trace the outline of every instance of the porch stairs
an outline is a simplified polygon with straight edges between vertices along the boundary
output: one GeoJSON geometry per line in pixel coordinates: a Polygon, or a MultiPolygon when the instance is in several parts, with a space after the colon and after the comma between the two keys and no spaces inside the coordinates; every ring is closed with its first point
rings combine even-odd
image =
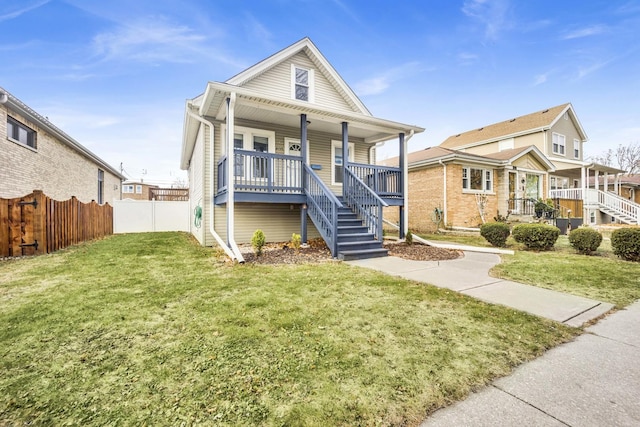
{"type": "Polygon", "coordinates": [[[343,260],[352,260],[374,258],[387,256],[388,250],[382,247],[382,240],[376,240],[374,236],[352,210],[344,205],[343,200],[339,198],[344,207],[338,209],[337,242],[338,249],[337,258],[343,260]]]}

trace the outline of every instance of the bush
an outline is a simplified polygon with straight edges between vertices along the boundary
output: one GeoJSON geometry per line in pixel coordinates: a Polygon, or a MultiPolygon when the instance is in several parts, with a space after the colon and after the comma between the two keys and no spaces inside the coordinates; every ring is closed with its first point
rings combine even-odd
{"type": "Polygon", "coordinates": [[[546,224],[536,223],[530,224],[519,224],[515,226],[512,231],[513,238],[518,242],[524,244],[527,249],[544,251],[552,248],[559,236],[560,231],[557,227],[546,224]]]}
{"type": "Polygon", "coordinates": [[[615,230],[612,234],[611,239],[611,243],[614,254],[628,261],[640,261],[640,228],[636,227],[632,228],[623,228],[615,230]]]}
{"type": "Polygon", "coordinates": [[[510,229],[509,225],[503,222],[493,222],[491,223],[486,223],[481,226],[480,231],[481,236],[485,238],[492,246],[498,247],[502,247],[506,246],[506,241],[510,234],[510,229]]]}
{"type": "Polygon", "coordinates": [[[294,233],[292,234],[291,245],[295,250],[297,252],[299,251],[301,244],[301,235],[299,234],[294,233]]]}
{"type": "Polygon", "coordinates": [[[412,245],[413,243],[413,236],[411,232],[409,231],[408,230],[405,237],[405,241],[407,245],[412,245]]]}
{"type": "Polygon", "coordinates": [[[258,229],[254,233],[251,240],[252,247],[254,248],[257,256],[260,256],[262,253],[262,249],[266,242],[266,238],[262,230],[258,229]]]}
{"type": "Polygon", "coordinates": [[[596,230],[586,227],[581,227],[575,229],[570,232],[568,239],[572,247],[582,254],[588,255],[597,250],[602,241],[602,235],[596,230]]]}

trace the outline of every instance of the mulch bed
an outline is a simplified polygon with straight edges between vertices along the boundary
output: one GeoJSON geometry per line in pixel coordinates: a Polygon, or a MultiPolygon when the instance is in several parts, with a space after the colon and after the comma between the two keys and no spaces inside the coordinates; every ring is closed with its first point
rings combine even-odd
{"type": "MultiPolygon", "coordinates": [[[[290,242],[280,243],[270,243],[264,246],[261,256],[256,256],[253,249],[250,245],[240,245],[246,263],[257,264],[299,264],[329,262],[335,261],[325,243],[322,239],[313,239],[308,242],[308,247],[302,247],[297,250],[292,247],[290,242]]],[[[415,242],[411,245],[395,242],[385,242],[383,246],[389,250],[389,255],[411,260],[434,261],[457,259],[463,256],[461,251],[437,248],[415,242]]]]}

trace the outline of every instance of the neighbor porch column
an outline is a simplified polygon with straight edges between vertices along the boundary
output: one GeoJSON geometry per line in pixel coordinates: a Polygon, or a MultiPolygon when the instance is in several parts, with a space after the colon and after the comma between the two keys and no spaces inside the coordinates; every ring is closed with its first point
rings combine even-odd
{"type": "MultiPolygon", "coordinates": [[[[301,176],[301,182],[304,193],[307,187],[307,179],[305,166],[308,166],[307,158],[308,160],[307,129],[307,114],[300,114],[300,136],[302,163],[302,167],[300,168],[301,176]]],[[[301,233],[300,231],[302,245],[307,243],[307,204],[303,203],[301,207],[301,233]]]]}
{"type": "Polygon", "coordinates": [[[586,207],[587,203],[586,204],[587,196],[587,182],[588,178],[586,174],[587,170],[583,165],[581,168],[581,196],[583,204],[583,218],[585,218],[585,224],[586,222],[586,218],[588,218],[588,212],[586,207]]]}
{"type": "Polygon", "coordinates": [[[342,192],[344,198],[347,192],[347,181],[346,179],[347,173],[346,173],[349,161],[348,140],[348,122],[342,122],[342,157],[343,167],[342,165],[343,173],[343,188],[342,192]]]}
{"type": "Polygon", "coordinates": [[[608,172],[604,172],[604,186],[603,191],[608,192],[608,172]]]}
{"type": "Polygon", "coordinates": [[[403,201],[399,208],[399,239],[404,239],[406,235],[408,223],[408,216],[407,218],[408,211],[405,207],[408,203],[408,166],[406,160],[406,152],[405,133],[399,133],[399,166],[400,170],[399,183],[399,187],[402,192],[403,201]]]}

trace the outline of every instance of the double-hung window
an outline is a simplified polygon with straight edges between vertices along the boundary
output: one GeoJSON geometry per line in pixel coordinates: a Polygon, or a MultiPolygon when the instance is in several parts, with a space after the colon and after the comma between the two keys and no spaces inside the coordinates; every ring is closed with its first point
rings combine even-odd
{"type": "Polygon", "coordinates": [[[98,204],[102,205],[104,202],[104,171],[100,169],[98,169],[98,192],[97,196],[98,200],[97,199],[98,204]]]}
{"type": "Polygon", "coordinates": [[[142,194],[142,185],[136,185],[136,194],[142,194]]]}
{"type": "Polygon", "coordinates": [[[556,133],[552,133],[552,151],[554,154],[565,155],[565,136],[561,134],[556,133]]]}
{"type": "Polygon", "coordinates": [[[236,150],[253,151],[259,153],[264,153],[264,155],[258,154],[251,155],[238,152],[234,153],[234,175],[237,177],[244,177],[245,179],[268,178],[271,159],[268,153],[275,153],[275,133],[272,131],[248,128],[237,126],[235,130],[233,141],[235,151],[236,150]]]}
{"type": "Polygon", "coordinates": [[[573,140],[574,144],[574,158],[576,159],[580,159],[580,140],[576,139],[573,140]]]}
{"type": "Polygon", "coordinates": [[[7,135],[8,139],[21,144],[29,147],[35,149],[37,148],[36,141],[36,132],[32,129],[12,118],[8,116],[7,119],[7,135]]]}
{"type": "Polygon", "coordinates": [[[486,169],[470,167],[462,167],[462,182],[463,190],[478,192],[493,192],[493,171],[490,169],[486,169]]]}
{"type": "Polygon", "coordinates": [[[314,98],[314,74],[313,70],[292,64],[291,68],[292,84],[292,97],[297,100],[313,102],[314,98]]]}
{"type": "Polygon", "coordinates": [[[122,193],[125,194],[133,194],[134,192],[134,185],[132,184],[124,184],[126,185],[122,185],[122,193]]]}

